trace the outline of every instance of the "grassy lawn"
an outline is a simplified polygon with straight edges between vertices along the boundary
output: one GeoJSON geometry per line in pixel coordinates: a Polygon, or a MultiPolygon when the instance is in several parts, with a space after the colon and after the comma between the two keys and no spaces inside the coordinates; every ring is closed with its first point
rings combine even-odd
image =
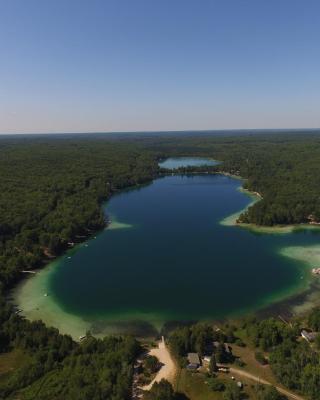
{"type": "Polygon", "coordinates": [[[19,349],[15,349],[14,351],[6,353],[0,354],[0,381],[4,381],[10,374],[10,373],[14,371],[18,368],[24,365],[29,361],[30,357],[23,352],[23,351],[19,349]]]}
{"type": "Polygon", "coordinates": [[[240,347],[232,343],[232,351],[235,356],[240,357],[242,361],[247,365],[241,368],[235,365],[236,368],[242,369],[251,373],[259,377],[268,381],[273,384],[278,384],[271,369],[269,365],[262,365],[257,361],[256,361],[254,353],[256,351],[253,349],[248,347],[240,347]]]}
{"type": "Polygon", "coordinates": [[[178,373],[175,389],[179,392],[183,393],[191,400],[222,400],[222,393],[214,392],[211,390],[205,382],[207,377],[201,373],[194,373],[190,372],[185,369],[181,369],[180,373],[178,373]]]}
{"type": "MultiPolygon", "coordinates": [[[[187,369],[182,369],[178,375],[176,383],[175,388],[178,392],[185,394],[190,400],[223,400],[223,392],[215,392],[210,389],[206,383],[207,378],[205,374],[201,373],[192,373],[186,370],[187,369]]],[[[254,388],[254,384],[252,381],[244,379],[240,379],[244,385],[244,392],[250,400],[256,400],[256,396],[254,388]]],[[[218,378],[222,383],[228,384],[231,380],[231,374],[218,373],[218,378]]]]}

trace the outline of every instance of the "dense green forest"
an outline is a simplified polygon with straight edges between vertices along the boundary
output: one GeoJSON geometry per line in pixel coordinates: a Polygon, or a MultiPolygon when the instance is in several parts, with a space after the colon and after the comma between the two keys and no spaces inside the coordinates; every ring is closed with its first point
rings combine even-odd
{"type": "Polygon", "coordinates": [[[89,336],[79,344],[74,342],[69,336],[59,334],[58,330],[46,327],[41,321],[30,322],[13,315],[9,315],[6,306],[2,303],[0,318],[1,327],[0,346],[0,353],[18,348],[24,352],[20,367],[13,373],[2,375],[0,381],[0,399],[17,399],[36,399],[51,400],[70,399],[75,400],[104,399],[121,400],[130,398],[134,358],[140,353],[140,346],[134,338],[126,337],[107,337],[101,341],[89,336]]]}
{"type": "Polygon", "coordinates": [[[16,398],[17,392],[22,399],[104,399],[121,400],[130,398],[133,361],[139,350],[139,344],[132,338],[110,337],[101,341],[90,337],[77,345],[70,337],[60,335],[56,329],[46,327],[40,322],[30,322],[17,315],[5,300],[6,290],[23,277],[22,270],[40,267],[53,257],[61,253],[72,243],[81,241],[106,225],[107,219],[101,210],[101,202],[109,198],[112,193],[128,186],[145,183],[155,176],[157,169],[155,157],[132,144],[106,141],[69,140],[64,138],[52,139],[0,140],[0,315],[0,353],[23,350],[23,365],[13,374],[5,374],[0,380],[0,399],[16,398]]]}
{"type": "Polygon", "coordinates": [[[57,140],[45,141],[37,140],[12,142],[1,139],[0,144],[0,169],[1,173],[0,186],[0,279],[3,285],[7,286],[19,278],[19,271],[39,266],[48,258],[57,255],[67,247],[69,243],[80,241],[89,235],[105,226],[106,221],[101,208],[101,202],[109,197],[113,192],[125,187],[149,181],[155,176],[157,166],[153,157],[132,145],[102,141],[104,142],[57,140]]]}
{"type": "MultiPolygon", "coordinates": [[[[158,166],[158,159],[170,156],[209,156],[221,161],[220,165],[205,170],[211,172],[227,172],[245,177],[245,188],[261,193],[262,199],[241,216],[241,221],[265,225],[300,223],[320,220],[320,138],[315,134],[304,134],[214,135],[200,134],[194,135],[161,134],[139,135],[100,135],[0,137],[0,353],[22,350],[26,360],[17,371],[0,379],[0,398],[14,398],[18,392],[21,399],[108,399],[117,400],[130,398],[130,390],[133,359],[139,350],[137,342],[132,338],[114,337],[98,340],[90,337],[78,345],[70,337],[60,335],[56,329],[46,327],[40,322],[30,322],[17,315],[6,300],[7,291],[24,275],[20,271],[41,267],[74,243],[82,241],[108,223],[108,218],[102,213],[101,204],[115,192],[129,186],[147,183],[162,173],[158,166]]],[[[303,391],[318,400],[312,381],[319,385],[317,359],[304,344],[297,343],[290,331],[285,338],[282,327],[276,335],[281,338],[270,359],[277,376],[284,384],[303,391]],[[294,374],[295,370],[303,374],[298,384],[294,374]],[[292,366],[292,376],[285,373],[292,366]]],[[[204,338],[211,333],[187,331],[182,342],[172,342],[174,354],[179,355],[194,347],[201,354],[204,338]]],[[[180,172],[203,172],[202,168],[190,168],[180,172]]],[[[267,339],[262,337],[258,346],[269,346],[267,339]]],[[[270,332],[272,338],[278,328],[274,325],[270,332]]],[[[222,348],[217,358],[226,356],[222,348]]],[[[232,331],[228,341],[234,340],[232,331]]]]}

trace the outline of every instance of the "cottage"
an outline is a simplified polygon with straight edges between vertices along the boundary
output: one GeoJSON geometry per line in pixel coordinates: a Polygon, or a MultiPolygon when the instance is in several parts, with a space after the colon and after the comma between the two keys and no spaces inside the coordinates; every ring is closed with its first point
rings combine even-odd
{"type": "Polygon", "coordinates": [[[301,332],[301,336],[306,340],[309,342],[313,342],[317,336],[319,334],[316,332],[309,332],[305,330],[302,330],[301,332]]]}
{"type": "Polygon", "coordinates": [[[200,361],[199,356],[197,353],[188,353],[188,360],[189,364],[187,365],[187,369],[193,370],[197,369],[200,365],[200,361]]]}

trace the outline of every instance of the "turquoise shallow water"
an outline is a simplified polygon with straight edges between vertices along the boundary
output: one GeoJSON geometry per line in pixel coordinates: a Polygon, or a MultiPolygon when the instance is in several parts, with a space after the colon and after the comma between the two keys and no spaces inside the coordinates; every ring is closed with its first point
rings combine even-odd
{"type": "MultiPolygon", "coordinates": [[[[124,191],[112,197],[103,209],[112,219],[111,226],[83,245],[60,258],[36,287],[37,276],[33,278],[33,296],[39,296],[41,303],[37,310],[45,320],[46,312],[53,304],[69,316],[75,316],[94,325],[106,321],[111,326],[135,320],[160,325],[168,321],[224,318],[256,310],[289,295],[306,286],[309,274],[305,264],[278,254],[283,247],[317,244],[320,238],[318,231],[304,231],[279,235],[257,234],[245,229],[220,225],[222,219],[247,206],[252,199],[240,192],[241,181],[221,175],[197,175],[187,176],[176,175],[159,178],[146,186],[124,191]],[[42,294],[47,292],[49,296],[44,299],[42,294]]],[[[33,298],[33,312],[38,304],[33,298]]],[[[20,299],[20,305],[23,310],[23,295],[20,299]]],[[[54,323],[52,315],[49,322],[54,323]]]]}

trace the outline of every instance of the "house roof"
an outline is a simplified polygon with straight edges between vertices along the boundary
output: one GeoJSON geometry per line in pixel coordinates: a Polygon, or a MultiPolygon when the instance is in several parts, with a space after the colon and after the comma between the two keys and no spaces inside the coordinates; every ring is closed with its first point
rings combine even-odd
{"type": "Polygon", "coordinates": [[[200,360],[198,354],[196,353],[188,353],[188,360],[190,364],[200,364],[200,360]]]}

